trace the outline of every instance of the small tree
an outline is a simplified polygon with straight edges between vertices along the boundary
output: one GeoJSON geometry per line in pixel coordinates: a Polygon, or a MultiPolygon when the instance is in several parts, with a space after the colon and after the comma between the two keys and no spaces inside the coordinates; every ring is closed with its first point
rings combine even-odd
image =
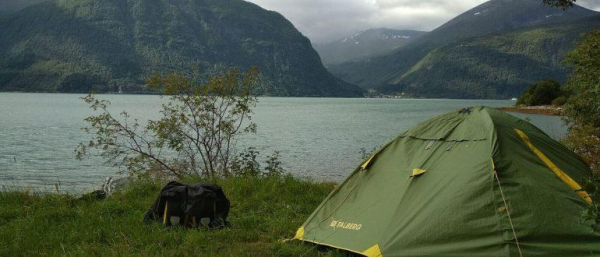
{"type": "Polygon", "coordinates": [[[100,113],[85,119],[90,126],[83,129],[94,138],[86,144],[80,144],[77,150],[77,156],[80,160],[87,154],[89,149],[98,149],[106,160],[115,165],[124,165],[128,171],[134,174],[141,174],[152,172],[180,177],[194,175],[212,178],[221,175],[228,176],[233,148],[239,135],[256,132],[256,125],[251,122],[252,109],[258,100],[251,92],[259,83],[259,75],[257,69],[252,69],[243,74],[236,70],[230,70],[210,78],[202,84],[198,79],[191,79],[178,73],[172,73],[166,76],[156,75],[148,80],[148,85],[168,98],[168,102],[162,105],[161,118],[157,120],[149,120],[146,126],[141,126],[137,119],[132,120],[126,112],[122,112],[120,120],[108,111],[109,101],[96,99],[92,94],[82,98],[95,111],[100,113]]]}

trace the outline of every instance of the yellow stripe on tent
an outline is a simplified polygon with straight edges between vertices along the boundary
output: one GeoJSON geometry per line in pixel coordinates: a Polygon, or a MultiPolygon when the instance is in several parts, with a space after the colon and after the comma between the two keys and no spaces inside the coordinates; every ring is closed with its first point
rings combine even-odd
{"type": "Polygon", "coordinates": [[[413,178],[415,176],[423,175],[422,174],[426,172],[426,170],[424,169],[420,169],[420,168],[418,169],[413,169],[412,174],[413,178]]]}
{"type": "Polygon", "coordinates": [[[515,131],[526,144],[544,163],[547,167],[551,170],[565,183],[572,189],[589,204],[593,204],[591,198],[587,192],[583,191],[581,186],[557,166],[545,155],[532,144],[528,136],[522,131],[516,128],[515,131]]]}
{"type": "Polygon", "coordinates": [[[364,162],[361,166],[362,169],[366,169],[370,163],[373,158],[374,158],[376,154],[373,154],[368,160],[364,162]]]}
{"type": "Polygon", "coordinates": [[[300,241],[303,237],[304,235],[304,227],[300,227],[297,231],[295,236],[294,239],[300,239],[300,241]]]}
{"type": "Polygon", "coordinates": [[[368,257],[382,257],[382,254],[380,248],[378,244],[375,244],[375,245],[363,252],[362,254],[368,257]]]}

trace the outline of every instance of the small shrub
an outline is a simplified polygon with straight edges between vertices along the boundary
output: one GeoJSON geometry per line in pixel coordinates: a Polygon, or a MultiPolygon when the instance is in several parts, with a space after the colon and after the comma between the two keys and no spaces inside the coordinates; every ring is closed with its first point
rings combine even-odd
{"type": "Polygon", "coordinates": [[[237,156],[234,159],[231,165],[231,174],[235,176],[257,176],[261,174],[260,167],[260,163],[256,160],[259,153],[254,147],[249,147],[242,152],[237,156]]]}
{"type": "Polygon", "coordinates": [[[269,156],[266,162],[267,166],[265,168],[265,175],[270,176],[279,176],[283,175],[285,171],[281,166],[282,162],[280,160],[280,152],[276,151],[270,156],[269,156]]]}

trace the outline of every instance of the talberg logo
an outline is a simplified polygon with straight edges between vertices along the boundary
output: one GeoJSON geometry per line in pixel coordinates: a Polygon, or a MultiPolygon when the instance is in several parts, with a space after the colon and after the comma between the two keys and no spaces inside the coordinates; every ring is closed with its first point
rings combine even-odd
{"type": "Polygon", "coordinates": [[[353,223],[340,221],[333,220],[330,225],[330,227],[332,227],[335,229],[340,229],[355,230],[357,231],[361,229],[362,225],[362,224],[353,223]]]}

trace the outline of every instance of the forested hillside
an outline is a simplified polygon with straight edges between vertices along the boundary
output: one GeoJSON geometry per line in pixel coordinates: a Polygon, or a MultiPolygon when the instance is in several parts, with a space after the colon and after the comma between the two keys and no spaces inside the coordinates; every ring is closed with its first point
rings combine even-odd
{"type": "Polygon", "coordinates": [[[573,41],[579,37],[581,33],[589,32],[600,27],[599,13],[576,6],[566,11],[541,5],[540,1],[532,0],[492,0],[468,11],[429,33],[413,41],[394,52],[384,56],[357,61],[352,61],[328,66],[329,70],[340,78],[365,88],[375,88],[381,92],[390,94],[403,92],[415,96],[461,98],[511,98],[518,95],[529,85],[542,79],[552,79],[564,81],[566,74],[565,67],[560,63],[564,58],[563,54],[574,47],[573,41]]]}
{"type": "Polygon", "coordinates": [[[55,0],[37,4],[24,9],[0,21],[0,91],[87,92],[91,90],[103,92],[114,92],[120,89],[126,92],[142,92],[145,79],[156,72],[165,73],[175,71],[205,74],[223,66],[244,69],[257,65],[263,75],[263,86],[258,93],[265,95],[294,96],[358,96],[362,94],[362,89],[337,79],[325,70],[318,55],[307,38],[297,31],[291,23],[278,13],[264,10],[256,5],[240,0],[55,0]]]}
{"type": "Polygon", "coordinates": [[[466,40],[438,48],[430,52],[422,59],[402,75],[387,80],[391,83],[378,87],[379,91],[387,93],[404,92],[419,96],[453,98],[510,98],[518,96],[535,82],[546,79],[554,79],[562,82],[566,82],[567,70],[563,62],[565,53],[573,49],[575,40],[583,33],[589,32],[596,28],[600,28],[600,16],[580,21],[559,25],[548,25],[505,33],[466,40]]]}

